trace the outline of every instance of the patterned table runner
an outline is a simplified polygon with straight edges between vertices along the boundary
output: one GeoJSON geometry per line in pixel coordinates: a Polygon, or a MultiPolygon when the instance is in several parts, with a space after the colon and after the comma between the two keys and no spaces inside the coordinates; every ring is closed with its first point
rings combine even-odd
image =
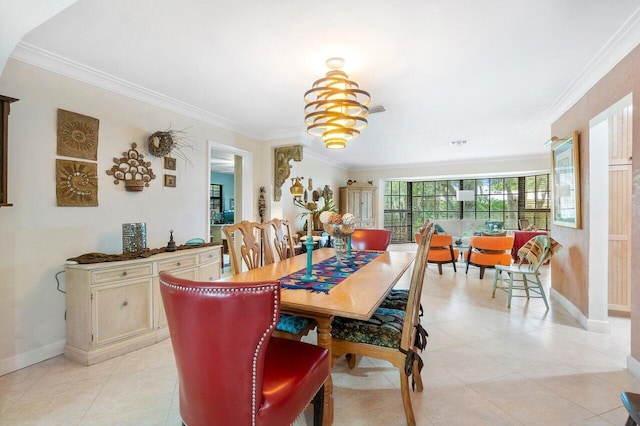
{"type": "Polygon", "coordinates": [[[319,280],[312,282],[302,282],[301,279],[306,273],[306,267],[301,270],[280,279],[281,287],[287,289],[303,289],[318,292],[329,293],[330,290],[352,274],[379,256],[383,252],[361,251],[352,252],[353,258],[342,260],[345,266],[341,267],[330,266],[337,260],[335,256],[332,257],[312,266],[312,275],[317,276],[319,280]]]}

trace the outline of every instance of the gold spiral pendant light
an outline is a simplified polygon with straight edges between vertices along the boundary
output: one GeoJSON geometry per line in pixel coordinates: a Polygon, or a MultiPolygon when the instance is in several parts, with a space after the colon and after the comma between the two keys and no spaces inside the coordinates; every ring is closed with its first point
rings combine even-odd
{"type": "Polygon", "coordinates": [[[340,58],[330,58],[326,63],[331,70],[327,72],[325,77],[314,82],[312,88],[304,93],[305,107],[305,123],[307,127],[307,131],[310,135],[322,137],[326,148],[331,149],[344,149],[348,142],[358,137],[363,129],[367,127],[367,117],[369,113],[368,105],[370,101],[369,93],[359,88],[357,83],[350,80],[345,72],[340,70],[344,64],[344,60],[340,58]]]}

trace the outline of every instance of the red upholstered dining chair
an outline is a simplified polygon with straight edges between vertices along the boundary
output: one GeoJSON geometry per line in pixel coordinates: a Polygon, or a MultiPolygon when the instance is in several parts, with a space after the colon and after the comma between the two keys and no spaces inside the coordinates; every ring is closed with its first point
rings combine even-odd
{"type": "Polygon", "coordinates": [[[351,237],[351,243],[352,249],[359,250],[369,250],[386,251],[391,241],[391,231],[386,229],[355,229],[351,237]]]}
{"type": "Polygon", "coordinates": [[[199,282],[178,278],[166,272],[160,272],[160,290],[165,309],[179,380],[180,413],[184,424],[189,426],[208,425],[292,425],[313,399],[314,406],[314,425],[322,424],[324,384],[329,374],[329,358],[327,349],[297,341],[272,337],[279,318],[280,308],[280,287],[278,282],[233,283],[199,282]]]}

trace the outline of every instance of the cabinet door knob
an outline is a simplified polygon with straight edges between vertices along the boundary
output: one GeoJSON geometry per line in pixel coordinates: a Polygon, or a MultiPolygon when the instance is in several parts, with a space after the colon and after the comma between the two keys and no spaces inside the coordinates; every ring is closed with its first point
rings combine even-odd
{"type": "Polygon", "coordinates": [[[126,276],[127,274],[126,270],[125,272],[124,270],[121,274],[122,276],[126,276]]]}
{"type": "Polygon", "coordinates": [[[181,266],[181,263],[179,262],[176,263],[177,266],[181,266]]]}
{"type": "Polygon", "coordinates": [[[125,306],[129,305],[128,304],[128,301],[124,301],[122,305],[125,306]]]}

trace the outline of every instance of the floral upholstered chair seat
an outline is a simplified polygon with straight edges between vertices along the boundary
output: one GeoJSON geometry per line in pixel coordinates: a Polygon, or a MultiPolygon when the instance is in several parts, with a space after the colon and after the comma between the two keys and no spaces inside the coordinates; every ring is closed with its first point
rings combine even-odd
{"type": "Polygon", "coordinates": [[[391,309],[405,311],[408,301],[408,290],[398,289],[392,289],[390,293],[381,304],[380,307],[381,308],[391,309]]]}
{"type": "Polygon", "coordinates": [[[405,311],[392,309],[378,308],[369,320],[358,320],[339,317],[335,317],[332,326],[332,337],[358,343],[363,343],[392,348],[399,347],[402,334],[402,329],[405,316],[405,311]]]}

